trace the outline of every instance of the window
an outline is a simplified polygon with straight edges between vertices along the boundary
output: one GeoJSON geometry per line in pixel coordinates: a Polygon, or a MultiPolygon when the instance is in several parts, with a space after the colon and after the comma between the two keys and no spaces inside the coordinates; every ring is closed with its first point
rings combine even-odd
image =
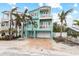
{"type": "Polygon", "coordinates": [[[23,34],[25,34],[25,31],[23,31],[23,34]]]}
{"type": "Polygon", "coordinates": [[[5,26],[4,22],[3,24],[2,22],[1,26],[5,26]]]}
{"type": "Polygon", "coordinates": [[[6,26],[8,26],[8,22],[7,21],[6,26]]]}

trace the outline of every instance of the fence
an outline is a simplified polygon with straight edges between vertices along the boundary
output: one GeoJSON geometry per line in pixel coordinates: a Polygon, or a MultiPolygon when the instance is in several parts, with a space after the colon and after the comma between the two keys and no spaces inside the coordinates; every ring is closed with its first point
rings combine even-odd
{"type": "MultiPolygon", "coordinates": [[[[53,32],[53,37],[59,37],[60,36],[60,32],[53,32]]],[[[62,37],[67,37],[67,32],[62,32],[62,37]]]]}

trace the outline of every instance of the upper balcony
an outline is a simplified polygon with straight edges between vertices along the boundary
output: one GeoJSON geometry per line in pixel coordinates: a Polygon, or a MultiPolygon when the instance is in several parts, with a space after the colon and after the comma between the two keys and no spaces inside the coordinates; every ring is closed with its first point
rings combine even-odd
{"type": "Polygon", "coordinates": [[[38,18],[43,19],[51,19],[52,18],[51,15],[51,9],[49,8],[42,8],[44,9],[40,9],[40,17],[38,18]]]}
{"type": "Polygon", "coordinates": [[[45,30],[50,30],[51,28],[51,21],[49,20],[47,21],[40,21],[40,29],[45,30]]]}
{"type": "Polygon", "coordinates": [[[52,19],[52,16],[49,14],[40,14],[40,18],[38,19],[52,19]]]}

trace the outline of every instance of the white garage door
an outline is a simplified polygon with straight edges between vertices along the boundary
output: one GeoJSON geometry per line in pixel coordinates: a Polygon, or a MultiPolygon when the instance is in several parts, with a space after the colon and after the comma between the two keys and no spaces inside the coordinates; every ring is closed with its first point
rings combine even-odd
{"type": "Polygon", "coordinates": [[[50,38],[50,32],[38,32],[37,35],[37,37],[42,38],[50,38]]]}

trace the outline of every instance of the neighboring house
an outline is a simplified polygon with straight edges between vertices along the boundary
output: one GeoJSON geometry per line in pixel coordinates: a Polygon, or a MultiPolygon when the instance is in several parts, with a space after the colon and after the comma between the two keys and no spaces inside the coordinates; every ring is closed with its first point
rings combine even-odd
{"type": "MultiPolygon", "coordinates": [[[[3,11],[2,14],[3,12],[3,16],[1,20],[1,21],[0,25],[1,23],[1,31],[5,31],[5,34],[8,35],[9,35],[10,23],[9,11],[3,11]]],[[[12,24],[11,22],[12,25],[11,26],[13,30],[16,30],[15,27],[16,24],[14,19],[12,24]]],[[[18,35],[21,34],[22,36],[22,25],[20,29],[19,28],[17,29],[18,33],[18,35]],[[19,32],[20,32],[20,33],[19,34],[19,32]]],[[[12,17],[13,17],[13,16],[12,15],[12,17]]],[[[14,32],[14,34],[15,34],[15,33],[14,32]]]]}
{"type": "Polygon", "coordinates": [[[24,36],[27,37],[41,38],[52,38],[53,36],[53,23],[51,11],[51,7],[47,6],[43,6],[43,7],[38,8],[31,11],[29,11],[29,13],[32,17],[34,21],[35,20],[37,23],[38,27],[36,28],[33,27],[31,23],[31,25],[29,24],[25,24],[24,31],[24,36]]]}
{"type": "MultiPolygon", "coordinates": [[[[0,22],[0,31],[2,30],[1,25],[1,19],[0,22]]],[[[1,37],[1,33],[0,32],[0,37],[1,37]]]]}
{"type": "Polygon", "coordinates": [[[68,28],[68,34],[67,32],[68,36],[68,40],[72,41],[74,43],[79,44],[79,28],[76,26],[72,27],[74,26],[68,28]]]}
{"type": "Polygon", "coordinates": [[[77,36],[75,37],[79,36],[79,28],[75,26],[73,27],[68,27],[68,31],[67,31],[69,36],[77,36]]]}

